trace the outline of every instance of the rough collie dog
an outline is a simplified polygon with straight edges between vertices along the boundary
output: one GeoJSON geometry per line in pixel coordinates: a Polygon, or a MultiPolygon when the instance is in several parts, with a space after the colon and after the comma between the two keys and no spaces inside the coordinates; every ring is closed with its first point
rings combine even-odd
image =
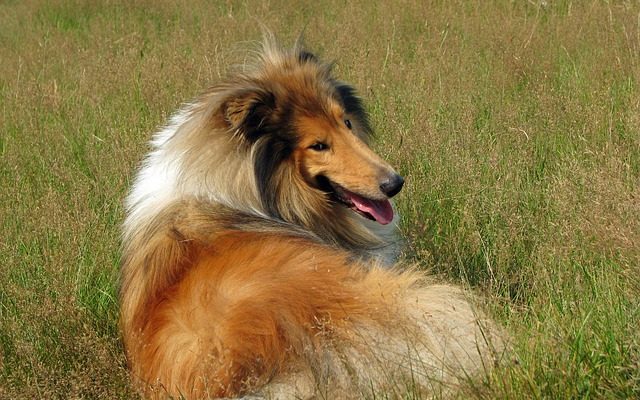
{"type": "Polygon", "coordinates": [[[127,199],[127,215],[123,231],[124,251],[120,285],[121,325],[128,362],[137,387],[146,398],[211,398],[257,395],[269,398],[358,398],[382,393],[393,397],[407,390],[433,394],[459,387],[460,382],[490,366],[492,323],[480,321],[465,295],[454,287],[429,283],[423,274],[389,265],[396,253],[393,236],[394,211],[389,199],[401,190],[404,179],[368,147],[371,131],[363,106],[352,87],[332,77],[331,67],[297,45],[291,50],[283,50],[271,39],[266,39],[255,65],[214,86],[174,115],[167,126],[156,134],[127,199]]]}

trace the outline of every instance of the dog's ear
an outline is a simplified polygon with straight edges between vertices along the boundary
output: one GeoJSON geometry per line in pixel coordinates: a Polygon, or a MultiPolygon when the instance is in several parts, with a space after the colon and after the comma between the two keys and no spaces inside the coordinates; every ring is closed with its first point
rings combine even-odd
{"type": "Polygon", "coordinates": [[[319,62],[319,59],[313,54],[312,53],[305,50],[300,50],[298,54],[298,60],[302,63],[310,62],[317,63],[319,62]]]}
{"type": "Polygon", "coordinates": [[[262,127],[269,122],[269,117],[273,113],[275,106],[275,96],[270,92],[260,89],[253,89],[244,91],[237,93],[224,102],[222,109],[225,119],[232,131],[241,131],[251,142],[258,138],[262,127]]]}
{"type": "Polygon", "coordinates": [[[360,98],[353,87],[341,81],[332,80],[338,98],[342,104],[346,112],[351,116],[356,119],[360,128],[358,131],[363,134],[365,138],[372,135],[372,131],[367,113],[360,98]]]}

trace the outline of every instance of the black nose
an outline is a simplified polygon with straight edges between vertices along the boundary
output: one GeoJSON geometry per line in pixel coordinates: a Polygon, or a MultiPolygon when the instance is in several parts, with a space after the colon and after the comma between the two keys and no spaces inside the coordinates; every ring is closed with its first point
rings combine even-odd
{"type": "Polygon", "coordinates": [[[394,196],[399,193],[403,186],[404,182],[404,178],[397,174],[393,174],[383,182],[380,186],[381,191],[390,198],[394,196]]]}

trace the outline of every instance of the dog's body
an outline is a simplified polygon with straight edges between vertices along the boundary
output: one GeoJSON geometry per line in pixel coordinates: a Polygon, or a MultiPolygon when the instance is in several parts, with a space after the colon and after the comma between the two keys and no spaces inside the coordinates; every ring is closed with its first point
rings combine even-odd
{"type": "Polygon", "coordinates": [[[257,67],[214,87],[174,116],[169,125],[153,138],[153,149],[141,168],[127,201],[128,214],[124,226],[124,251],[120,293],[122,330],[129,363],[135,380],[147,398],[216,398],[255,393],[280,398],[307,397],[322,393],[329,398],[359,397],[362,393],[398,393],[407,388],[434,390],[434,383],[453,385],[484,367],[489,347],[474,312],[459,290],[449,286],[428,284],[418,272],[402,272],[387,265],[397,251],[392,239],[393,211],[388,200],[402,188],[403,179],[367,147],[370,129],[363,109],[352,88],[330,76],[330,67],[296,46],[291,52],[280,49],[267,39],[257,67]]]}

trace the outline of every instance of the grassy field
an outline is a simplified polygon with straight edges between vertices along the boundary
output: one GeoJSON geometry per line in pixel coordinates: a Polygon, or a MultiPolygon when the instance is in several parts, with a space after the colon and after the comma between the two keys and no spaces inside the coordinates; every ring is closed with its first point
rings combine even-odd
{"type": "Polygon", "coordinates": [[[366,1],[288,2],[154,2],[10,1],[0,1],[0,399],[132,398],[117,330],[116,280],[119,261],[119,227],[123,217],[123,198],[152,131],[179,105],[222,76],[229,65],[238,64],[259,37],[262,22],[288,44],[304,29],[308,46],[326,58],[337,60],[336,73],[359,88],[367,103],[377,135],[376,148],[408,178],[398,201],[407,248],[405,256],[448,281],[468,286],[485,299],[486,307],[513,337],[513,361],[496,370],[492,378],[463,396],[479,398],[640,398],[640,3],[633,1],[396,1],[383,4],[366,1]]]}

